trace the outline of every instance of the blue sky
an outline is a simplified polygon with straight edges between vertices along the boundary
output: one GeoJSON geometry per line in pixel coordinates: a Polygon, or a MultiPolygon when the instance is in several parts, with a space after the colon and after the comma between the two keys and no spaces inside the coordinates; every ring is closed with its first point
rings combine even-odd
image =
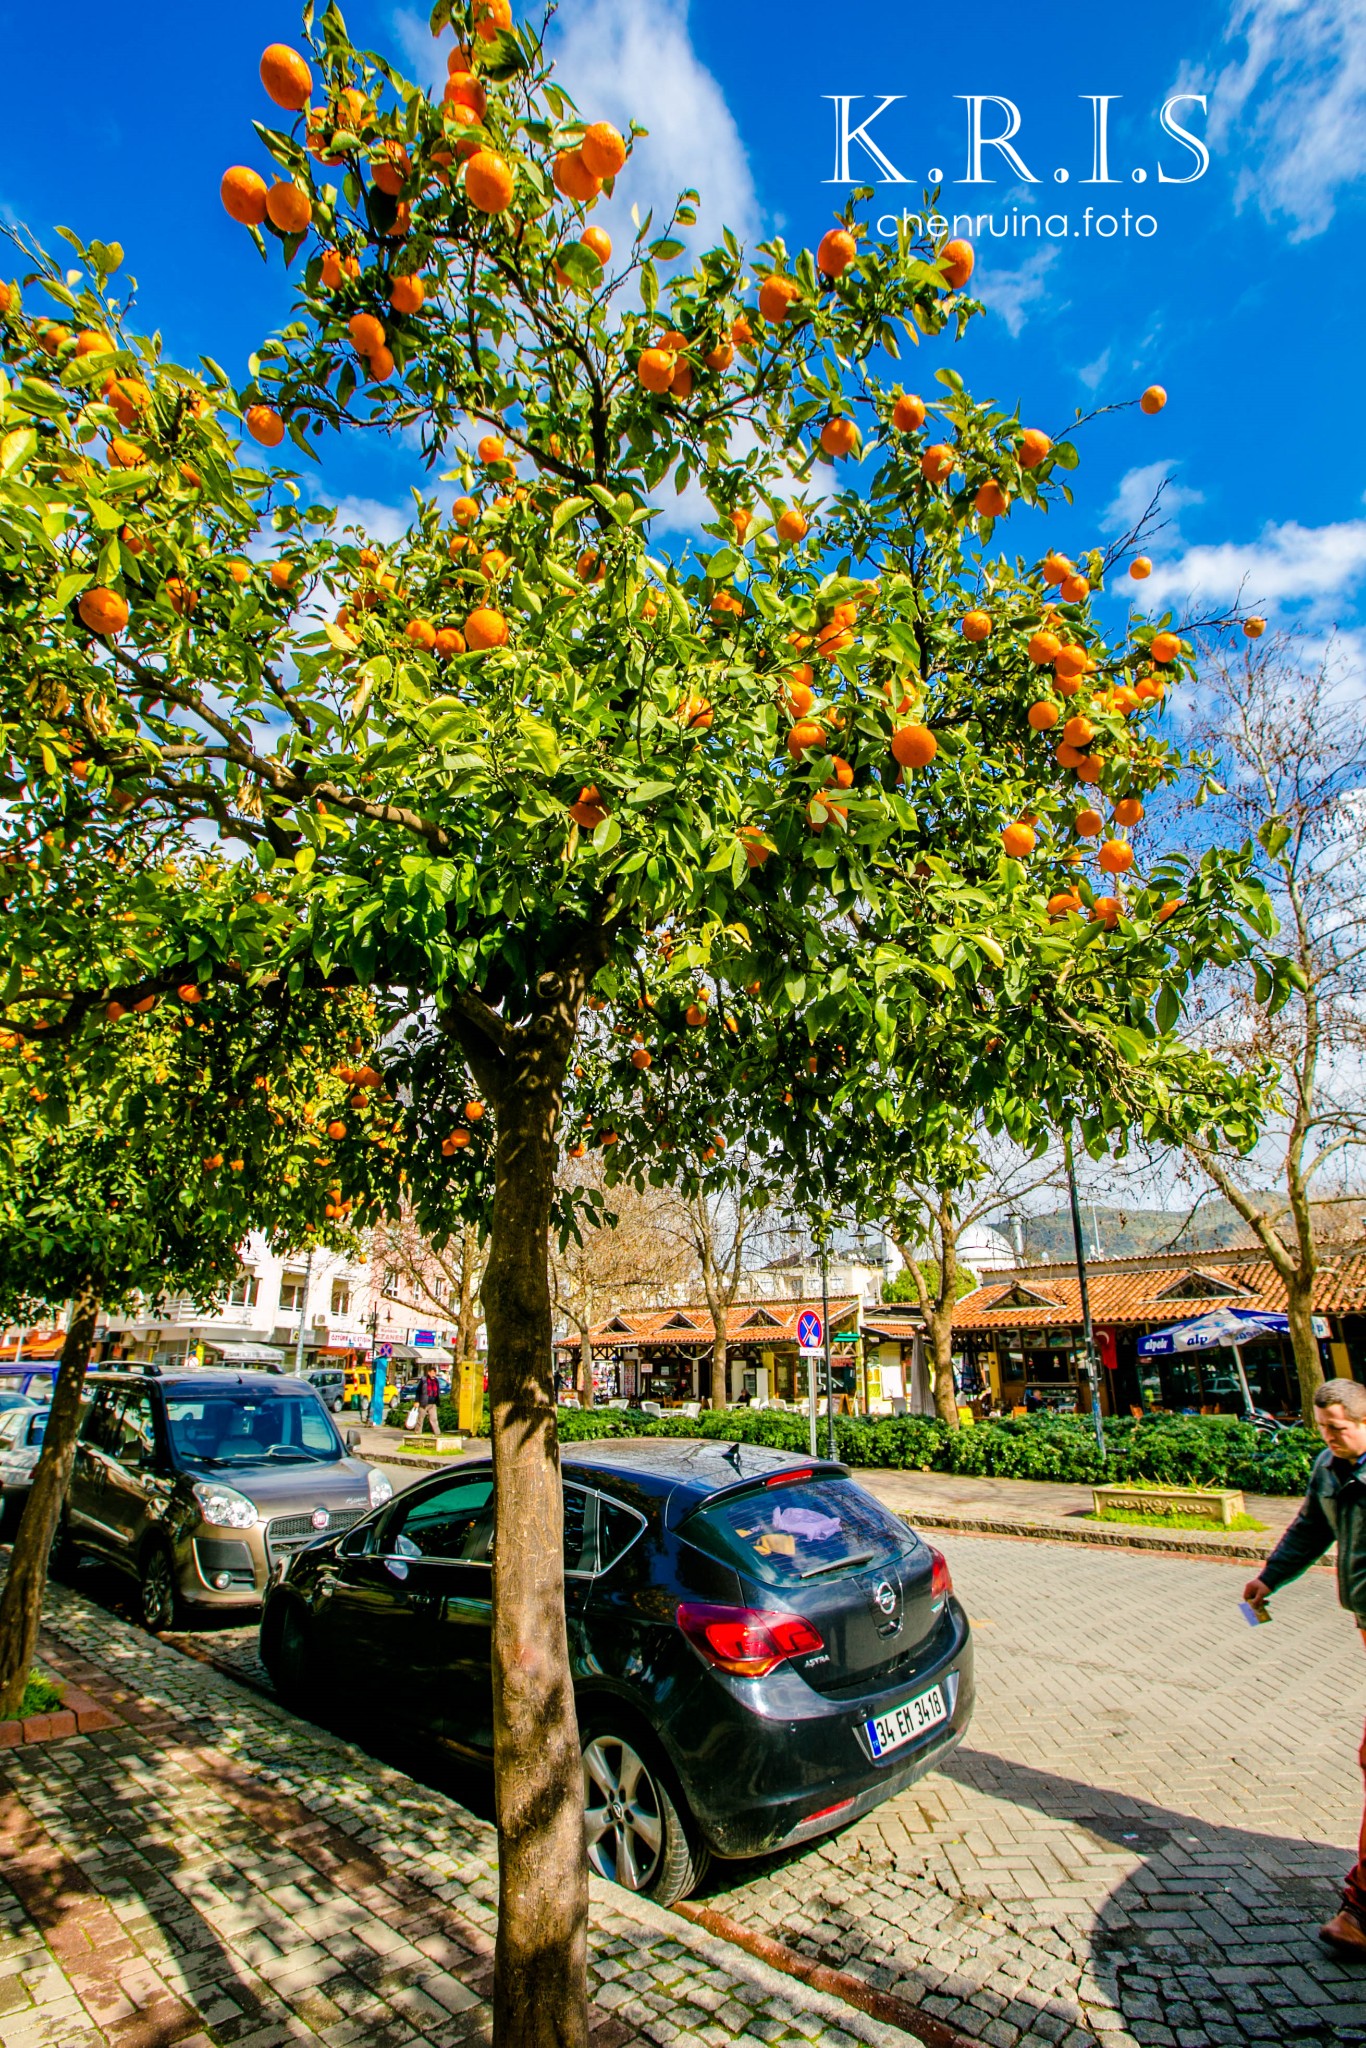
{"type": "MultiPolygon", "coordinates": [[[[849,0],[839,9],[786,0],[563,0],[558,31],[568,80],[586,114],[623,120],[632,111],[652,130],[631,170],[633,195],[659,200],[685,182],[703,189],[705,221],[814,242],[837,200],[835,95],[849,95],[855,127],[889,95],[900,96],[867,131],[907,185],[880,182],[872,218],[918,205],[922,180],[942,169],[946,211],[1053,217],[1050,237],[978,238],[977,285],[990,310],[953,358],[976,393],[1023,404],[1025,420],[1058,433],[1074,414],[1162,382],[1171,401],[1156,420],[1129,412],[1086,429],[1076,510],[1036,534],[1071,550],[1104,541],[1165,475],[1172,523],[1150,548],[1158,569],[1145,594],[1218,604],[1234,597],[1316,638],[1339,626],[1352,653],[1366,649],[1366,447],[1360,399],[1366,210],[1366,0],[1241,0],[1235,7],[1157,0],[1143,10],[1094,10],[1083,22],[1050,0],[1026,10],[999,0],[947,16],[888,0],[849,0]],[[994,182],[969,186],[968,100],[983,95],[982,131],[995,135],[1018,108],[1015,148],[1032,184],[989,148],[981,168],[994,182]],[[1205,175],[1186,183],[1197,156],[1159,126],[1160,108],[1176,94],[1205,94],[1205,110],[1187,98],[1172,115],[1210,150],[1205,175]],[[1108,94],[1111,186],[1091,186],[1093,97],[1108,94]],[[1085,206],[1122,222],[1110,238],[1081,231],[1085,206]]],[[[217,183],[226,164],[260,158],[249,123],[268,112],[255,72],[263,45],[298,34],[291,7],[244,0],[230,10],[147,4],[110,23],[107,7],[74,0],[58,13],[20,10],[6,28],[10,73],[36,87],[8,95],[0,213],[49,237],[56,222],[124,244],[146,317],[181,357],[205,350],[243,378],[249,349],[287,313],[288,293],[278,260],[268,270],[219,207],[217,183]]],[[[328,464],[332,489],[396,514],[417,471],[403,446],[369,443],[328,464]]],[[[428,68],[437,62],[421,16],[374,0],[351,0],[352,32],[428,68]]],[[[860,181],[882,174],[855,142],[850,164],[860,181]]],[[[930,384],[930,359],[906,381],[930,384]]]]}

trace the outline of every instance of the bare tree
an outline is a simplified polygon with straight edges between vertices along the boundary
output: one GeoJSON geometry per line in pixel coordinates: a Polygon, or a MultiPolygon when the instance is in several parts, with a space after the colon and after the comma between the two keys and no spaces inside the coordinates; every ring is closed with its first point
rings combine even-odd
{"type": "Polygon", "coordinates": [[[737,1300],[745,1272],[746,1256],[768,1223],[769,1194],[756,1182],[750,1192],[741,1173],[722,1191],[710,1191],[704,1187],[691,1194],[678,1194],[671,1201],[670,1227],[675,1238],[695,1262],[711,1318],[713,1332],[711,1404],[715,1410],[729,1406],[728,1359],[728,1313],[737,1300]]]}
{"type": "Polygon", "coordinates": [[[409,1211],[396,1220],[376,1225],[369,1235],[367,1252],[376,1298],[386,1289],[386,1275],[392,1273],[418,1309],[456,1321],[456,1357],[473,1358],[477,1341],[479,1298],[487,1255],[487,1243],[474,1223],[468,1223],[440,1249],[434,1246],[423,1234],[409,1211]]]}
{"type": "Polygon", "coordinates": [[[1308,659],[1291,638],[1230,652],[1220,647],[1207,651],[1204,670],[1208,695],[1192,737],[1215,757],[1218,779],[1206,807],[1213,833],[1241,832],[1259,847],[1258,868],[1282,922],[1280,940],[1295,968],[1296,991],[1280,1010],[1273,1009],[1264,969],[1252,981],[1228,979],[1193,1018],[1195,1036],[1235,1065],[1280,1073],[1281,1104],[1260,1146],[1243,1162],[1197,1140],[1186,1143],[1190,1156],[1256,1236],[1283,1284],[1305,1420],[1323,1375],[1311,1318],[1327,1191],[1336,1178],[1338,1198],[1350,1209],[1347,1179],[1366,1137],[1363,1061],[1366,1039],[1366,729],[1360,714],[1359,682],[1332,653],[1308,659]]]}
{"type": "Polygon", "coordinates": [[[903,1178],[886,1194],[887,1228],[908,1272],[914,1300],[925,1320],[937,1415],[953,1429],[959,1421],[952,1359],[953,1311],[960,1294],[960,1243],[967,1228],[990,1217],[1019,1211],[1030,1197],[1045,1188],[1061,1188],[1063,1169],[1055,1154],[1028,1155],[977,1134],[937,1148],[924,1178],[903,1178]]]}
{"type": "Polygon", "coordinates": [[[607,1190],[600,1156],[562,1164],[561,1191],[594,1194],[603,1220],[594,1223],[586,1206],[578,1206],[575,1230],[551,1228],[549,1266],[553,1306],[578,1333],[579,1351],[576,1387],[581,1406],[591,1407],[593,1396],[591,1329],[613,1310],[652,1301],[690,1281],[691,1263],[672,1226],[672,1198],[652,1188],[639,1191],[624,1183],[607,1190]]]}

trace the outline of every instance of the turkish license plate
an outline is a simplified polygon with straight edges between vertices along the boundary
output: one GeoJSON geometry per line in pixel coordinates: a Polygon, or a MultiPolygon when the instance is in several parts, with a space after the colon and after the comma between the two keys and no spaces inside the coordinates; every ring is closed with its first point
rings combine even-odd
{"type": "Polygon", "coordinates": [[[941,1687],[936,1685],[882,1715],[866,1720],[865,1728],[875,1758],[914,1740],[923,1733],[946,1720],[949,1712],[941,1687]]]}

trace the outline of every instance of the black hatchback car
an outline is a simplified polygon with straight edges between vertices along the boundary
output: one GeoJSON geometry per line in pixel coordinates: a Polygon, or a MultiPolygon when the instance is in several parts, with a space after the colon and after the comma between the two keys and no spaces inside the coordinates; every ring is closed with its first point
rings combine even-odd
{"type": "MultiPolygon", "coordinates": [[[[564,1448],[566,1601],[583,1762],[590,1859],[600,1874],[669,1904],[696,1885],[710,1855],[739,1858],[799,1844],[844,1826],[921,1776],[963,1737],[974,1703],[972,1640],[943,1558],[855,1482],[845,1467],[760,1448],[700,1441],[620,1440],[564,1448]]],[[[266,1594],[260,1654],[283,1696],[298,1702],[376,1690],[426,1730],[476,1758],[492,1754],[491,1624],[492,1466],[468,1463],[414,1486],[340,1536],[312,1543],[286,1561],[266,1594]]]]}

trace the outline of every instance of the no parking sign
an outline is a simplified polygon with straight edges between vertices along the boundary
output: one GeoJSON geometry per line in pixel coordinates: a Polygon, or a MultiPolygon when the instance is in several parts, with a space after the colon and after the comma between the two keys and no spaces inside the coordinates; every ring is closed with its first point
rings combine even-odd
{"type": "Polygon", "coordinates": [[[813,1310],[805,1310],[799,1316],[797,1326],[797,1339],[800,1350],[816,1352],[823,1348],[824,1328],[821,1316],[813,1310]]]}

